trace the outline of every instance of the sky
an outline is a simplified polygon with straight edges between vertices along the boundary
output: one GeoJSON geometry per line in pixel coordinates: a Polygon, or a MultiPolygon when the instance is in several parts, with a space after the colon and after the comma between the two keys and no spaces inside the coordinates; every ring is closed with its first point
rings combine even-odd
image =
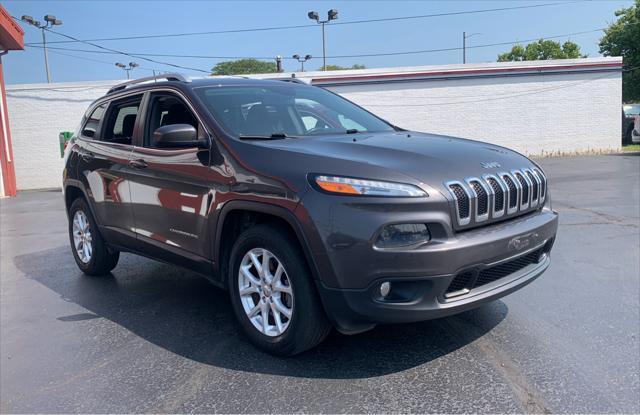
{"type": "MultiPolygon", "coordinates": [[[[314,57],[304,65],[307,70],[319,68],[322,64],[322,45],[321,28],[306,16],[313,9],[323,18],[329,9],[338,9],[338,19],[326,26],[327,56],[385,53],[462,47],[462,32],[479,33],[467,39],[467,63],[495,61],[498,54],[511,49],[510,45],[477,47],[488,44],[518,41],[602,29],[615,20],[615,10],[633,5],[633,0],[583,1],[549,0],[507,1],[198,1],[7,1],[2,4],[13,16],[29,15],[41,20],[45,14],[53,14],[64,23],[52,30],[81,39],[182,33],[302,25],[301,28],[160,38],[91,42],[108,48],[129,53],[175,54],[179,55],[285,57],[310,54],[314,57]],[[542,7],[359,24],[343,24],[350,21],[537,5],[552,4],[542,7]]],[[[155,60],[194,69],[178,69],[162,64],[124,55],[49,49],[49,63],[53,82],[124,79],[127,74],[114,63],[135,61],[140,66],[132,71],[135,77],[152,75],[152,71],[177,71],[192,75],[202,75],[213,67],[216,63],[227,59],[205,58],[148,57],[155,60]]],[[[347,66],[362,64],[370,68],[462,63],[462,50],[373,57],[329,58],[326,63],[347,66]]],[[[43,49],[29,46],[25,51],[13,51],[2,58],[7,84],[46,83],[43,49]]],[[[592,57],[599,56],[598,44],[602,31],[555,38],[559,41],[571,40],[579,44],[583,52],[592,57]]],[[[96,47],[80,43],[52,43],[67,39],[54,33],[46,33],[50,47],[101,51],[96,47]]],[[[25,42],[41,43],[41,31],[24,23],[25,42]]],[[[299,70],[299,64],[292,60],[284,60],[284,70],[299,70]]]]}

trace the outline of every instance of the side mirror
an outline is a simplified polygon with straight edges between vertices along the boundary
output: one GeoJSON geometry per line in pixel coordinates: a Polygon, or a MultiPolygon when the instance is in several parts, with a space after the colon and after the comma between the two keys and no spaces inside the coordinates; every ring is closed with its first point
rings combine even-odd
{"type": "Polygon", "coordinates": [[[153,134],[153,140],[155,147],[162,148],[190,148],[194,147],[203,148],[208,148],[209,144],[208,140],[198,140],[197,135],[197,130],[192,125],[186,124],[172,124],[157,128],[153,134]]]}

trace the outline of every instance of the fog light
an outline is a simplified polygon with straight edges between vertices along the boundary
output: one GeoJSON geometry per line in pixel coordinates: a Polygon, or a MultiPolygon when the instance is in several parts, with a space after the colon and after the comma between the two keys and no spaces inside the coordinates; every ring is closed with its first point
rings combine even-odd
{"type": "Polygon", "coordinates": [[[417,223],[409,223],[405,224],[394,224],[385,226],[378,236],[375,246],[379,248],[395,248],[406,247],[428,242],[431,238],[431,236],[428,228],[425,224],[417,223]]]}
{"type": "Polygon", "coordinates": [[[384,298],[388,296],[391,290],[391,287],[390,282],[383,282],[380,286],[379,291],[380,289],[380,296],[384,298]]]}

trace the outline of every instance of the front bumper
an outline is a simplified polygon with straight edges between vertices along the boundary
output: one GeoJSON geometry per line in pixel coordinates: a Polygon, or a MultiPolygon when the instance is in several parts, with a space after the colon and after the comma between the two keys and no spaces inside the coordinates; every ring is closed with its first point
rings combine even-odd
{"type": "MultiPolygon", "coordinates": [[[[528,284],[544,272],[550,264],[549,254],[555,238],[558,222],[556,213],[547,208],[515,219],[462,233],[442,244],[435,244],[427,249],[414,252],[392,253],[395,267],[387,266],[379,269],[365,288],[335,288],[318,281],[318,288],[325,308],[335,327],[343,333],[355,333],[367,330],[379,323],[396,323],[421,321],[459,313],[476,307],[506,295],[528,284]],[[452,281],[463,272],[486,269],[524,257],[534,252],[542,254],[539,259],[507,275],[450,298],[447,292],[452,281]],[[380,284],[387,280],[402,295],[381,299],[379,292],[380,284]]],[[[381,263],[380,258],[358,258],[359,263],[381,263]]],[[[389,255],[389,252],[373,252],[374,257],[389,255]]]]}

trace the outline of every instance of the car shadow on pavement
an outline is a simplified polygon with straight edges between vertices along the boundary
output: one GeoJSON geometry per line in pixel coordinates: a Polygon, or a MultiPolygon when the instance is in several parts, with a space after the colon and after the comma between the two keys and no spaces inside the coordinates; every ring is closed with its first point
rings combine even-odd
{"type": "Polygon", "coordinates": [[[446,318],[418,323],[380,326],[368,332],[348,337],[334,331],[319,347],[290,358],[273,357],[254,348],[243,335],[236,323],[227,293],[214,287],[204,278],[194,273],[133,255],[123,254],[112,275],[101,277],[87,277],[80,273],[67,246],[56,248],[14,258],[14,264],[26,277],[37,281],[58,294],[65,300],[80,305],[91,313],[67,316],[52,315],[51,318],[71,324],[87,319],[105,318],[125,328],[143,339],[183,357],[206,364],[241,371],[310,378],[351,379],[381,376],[406,370],[442,357],[472,342],[496,326],[507,316],[508,308],[502,301],[496,301],[474,310],[446,318]]]}

